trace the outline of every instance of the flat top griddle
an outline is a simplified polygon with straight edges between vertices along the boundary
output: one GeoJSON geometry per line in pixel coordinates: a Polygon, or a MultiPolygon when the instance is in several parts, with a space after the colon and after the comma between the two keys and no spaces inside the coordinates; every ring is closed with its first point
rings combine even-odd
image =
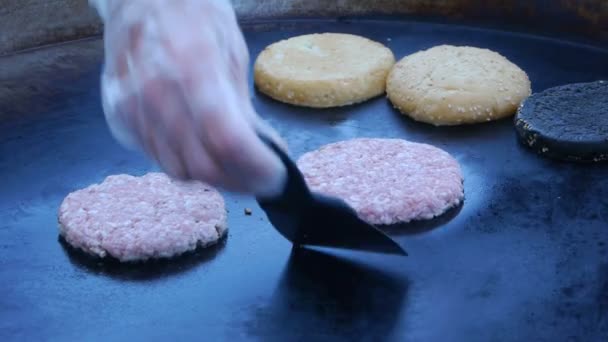
{"type": "MultiPolygon", "coordinates": [[[[58,240],[56,211],[65,194],[117,173],[141,174],[158,168],[140,155],[125,151],[111,138],[100,110],[97,60],[84,62],[75,58],[63,62],[85,71],[68,83],[59,74],[51,80],[54,96],[40,107],[32,97],[30,105],[36,112],[0,123],[0,337],[3,341],[44,340],[283,340],[514,341],[601,341],[608,333],[608,166],[559,163],[539,157],[517,143],[512,119],[466,127],[438,128],[414,122],[397,114],[384,97],[343,109],[311,110],[281,104],[254,92],[255,108],[286,137],[294,157],[323,144],[355,137],[396,137],[434,144],[452,153],[464,167],[466,200],[464,206],[440,219],[392,229],[388,232],[408,249],[409,258],[331,250],[291,250],[291,246],[272,228],[251,197],[228,195],[230,235],[221,246],[167,263],[160,262],[135,269],[111,263],[98,263],[66,249],[58,240]],[[243,213],[245,207],[254,209],[251,217],[243,213]]],[[[244,27],[253,59],[269,43],[298,34],[332,31],[360,34],[387,44],[398,57],[442,43],[472,45],[497,50],[528,72],[535,92],[560,84],[608,79],[608,50],[548,38],[461,26],[409,21],[365,20],[316,20],[249,23],[244,27]]],[[[91,40],[74,43],[90,50],[91,40]]]]}

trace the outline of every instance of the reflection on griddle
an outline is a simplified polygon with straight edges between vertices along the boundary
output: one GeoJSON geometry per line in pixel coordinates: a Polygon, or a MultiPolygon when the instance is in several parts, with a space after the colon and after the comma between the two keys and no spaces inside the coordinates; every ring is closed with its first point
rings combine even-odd
{"type": "MultiPolygon", "coordinates": [[[[263,108],[267,106],[271,106],[283,123],[293,121],[297,121],[301,126],[302,122],[301,120],[304,115],[309,123],[316,122],[333,126],[346,122],[352,115],[353,108],[346,107],[319,108],[312,112],[308,108],[290,105],[269,98],[264,94],[259,91],[256,86],[254,90],[256,96],[255,103],[262,108],[260,112],[264,112],[263,108]],[[277,108],[282,108],[285,110],[277,110],[277,108]]],[[[366,102],[359,105],[359,107],[367,107],[371,104],[366,102]]],[[[277,122],[277,124],[281,124],[281,122],[277,122]]],[[[363,108],[356,108],[360,110],[363,108]]]]}
{"type": "Polygon", "coordinates": [[[265,340],[289,341],[294,340],[340,340],[357,341],[363,336],[371,337],[375,341],[385,340],[393,331],[403,308],[408,286],[408,280],[393,275],[316,251],[296,248],[292,253],[283,275],[273,296],[268,305],[257,309],[253,315],[254,319],[246,323],[248,333],[253,336],[261,337],[265,340]]]}
{"type": "Polygon", "coordinates": [[[222,251],[228,237],[225,237],[220,240],[216,245],[186,253],[173,259],[163,259],[134,263],[122,263],[116,259],[111,257],[106,257],[103,260],[89,255],[71,246],[60,236],[58,239],[70,261],[75,266],[93,274],[105,275],[122,280],[142,281],[158,279],[185,272],[202,263],[212,259],[222,251]]]}

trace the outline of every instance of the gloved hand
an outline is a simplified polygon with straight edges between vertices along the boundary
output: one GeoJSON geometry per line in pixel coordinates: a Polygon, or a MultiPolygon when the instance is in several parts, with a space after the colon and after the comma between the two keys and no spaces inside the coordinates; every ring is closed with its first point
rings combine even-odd
{"type": "Polygon", "coordinates": [[[158,162],[165,172],[176,178],[186,180],[199,180],[228,190],[270,196],[280,190],[284,182],[285,170],[278,158],[257,136],[255,132],[261,132],[285,147],[278,134],[261,120],[252,106],[247,82],[249,54],[229,0],[89,0],[97,9],[104,22],[105,63],[101,78],[103,108],[111,132],[123,145],[141,149],[158,162]]]}

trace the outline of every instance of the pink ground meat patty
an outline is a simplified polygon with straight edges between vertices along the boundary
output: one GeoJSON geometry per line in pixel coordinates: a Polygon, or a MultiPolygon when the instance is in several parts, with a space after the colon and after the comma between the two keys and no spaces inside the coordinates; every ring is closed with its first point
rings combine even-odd
{"type": "Polygon", "coordinates": [[[353,207],[362,219],[372,224],[385,225],[404,223],[414,220],[431,219],[460,204],[464,197],[463,176],[458,162],[445,151],[427,144],[415,143],[397,139],[358,138],[329,144],[301,156],[297,162],[310,188],[314,191],[340,198],[353,207]]]}
{"type": "Polygon", "coordinates": [[[61,236],[72,246],[99,257],[111,256],[123,262],[172,257],[197,248],[212,245],[225,235],[227,231],[225,203],[220,193],[206,184],[177,182],[162,173],[149,173],[143,176],[119,175],[108,176],[101,184],[95,184],[69,194],[62,203],[59,209],[59,223],[61,236]]]}

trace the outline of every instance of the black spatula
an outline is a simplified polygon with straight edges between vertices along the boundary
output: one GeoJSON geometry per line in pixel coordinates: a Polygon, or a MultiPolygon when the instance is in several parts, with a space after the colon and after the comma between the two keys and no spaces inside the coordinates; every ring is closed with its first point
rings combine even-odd
{"type": "Polygon", "coordinates": [[[280,157],[287,170],[287,182],[281,195],[271,198],[257,198],[258,203],[266,213],[271,223],[282,235],[296,246],[302,246],[306,245],[350,249],[407,256],[407,252],[398,244],[383,232],[359,218],[355,211],[342,200],[325,196],[312,192],[306,184],[303,175],[288,155],[268,138],[260,136],[263,141],[280,157]]]}

